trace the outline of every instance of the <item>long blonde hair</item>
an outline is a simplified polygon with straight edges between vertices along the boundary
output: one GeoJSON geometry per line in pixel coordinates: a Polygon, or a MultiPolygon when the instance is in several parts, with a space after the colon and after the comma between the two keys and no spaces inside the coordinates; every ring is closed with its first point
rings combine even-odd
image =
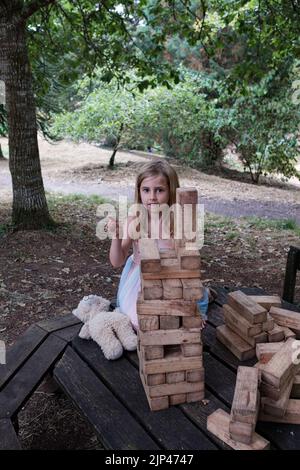
{"type": "Polygon", "coordinates": [[[145,178],[163,175],[166,179],[168,183],[169,189],[169,200],[168,205],[171,206],[176,203],[176,189],[180,186],[177,173],[171,165],[167,161],[163,160],[155,160],[148,163],[143,166],[141,170],[136,179],[135,192],[135,203],[141,203],[140,189],[142,182],[145,178]]]}

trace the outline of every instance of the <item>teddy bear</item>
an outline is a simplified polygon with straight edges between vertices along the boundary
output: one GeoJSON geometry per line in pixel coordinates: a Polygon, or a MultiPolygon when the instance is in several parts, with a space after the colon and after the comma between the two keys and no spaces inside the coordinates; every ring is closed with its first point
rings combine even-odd
{"type": "Polygon", "coordinates": [[[109,311],[110,301],[102,297],[95,295],[90,295],[84,297],[79,303],[76,309],[72,312],[77,318],[81,320],[84,324],[79,333],[79,337],[83,339],[93,339],[100,347],[106,359],[111,360],[119,359],[123,352],[123,347],[127,350],[132,351],[137,348],[137,337],[131,324],[130,319],[117,308],[113,311],[109,311]]]}

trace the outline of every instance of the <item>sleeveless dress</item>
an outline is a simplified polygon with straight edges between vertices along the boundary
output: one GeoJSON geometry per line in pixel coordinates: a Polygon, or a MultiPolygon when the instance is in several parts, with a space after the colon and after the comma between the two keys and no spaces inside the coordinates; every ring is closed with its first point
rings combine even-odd
{"type": "MultiPolygon", "coordinates": [[[[121,312],[127,315],[130,319],[133,326],[136,330],[138,329],[137,308],[137,298],[141,288],[141,275],[140,262],[141,260],[138,245],[138,240],[133,240],[133,253],[127,260],[121,275],[117,296],[117,307],[119,307],[121,312]]],[[[161,239],[158,242],[158,246],[160,250],[174,249],[174,240],[166,239],[167,240],[161,239]]]]}

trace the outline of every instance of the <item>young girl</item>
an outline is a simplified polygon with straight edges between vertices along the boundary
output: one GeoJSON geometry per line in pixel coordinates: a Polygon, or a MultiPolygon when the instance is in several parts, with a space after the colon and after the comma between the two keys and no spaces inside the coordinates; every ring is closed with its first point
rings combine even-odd
{"type": "MultiPolygon", "coordinates": [[[[127,260],[121,276],[117,297],[117,305],[123,313],[129,316],[135,329],[138,329],[138,324],[136,308],[138,294],[141,288],[140,273],[140,255],[138,247],[138,240],[132,239],[129,234],[129,226],[135,217],[128,217],[124,229],[123,236],[121,239],[118,222],[110,218],[107,227],[108,231],[116,233],[116,238],[112,239],[109,258],[112,266],[117,267],[123,266],[131,246],[133,249],[133,253],[127,260]]],[[[157,160],[144,166],[136,179],[135,196],[135,203],[140,203],[147,210],[148,218],[148,227],[151,227],[151,207],[154,208],[158,204],[167,204],[171,206],[176,203],[176,190],[179,186],[178,176],[175,170],[164,160],[157,160]]],[[[206,314],[209,290],[205,289],[204,297],[198,302],[198,308],[203,320],[203,326],[205,326],[206,314]]],[[[161,249],[174,249],[174,239],[158,239],[158,247],[161,249]]]]}

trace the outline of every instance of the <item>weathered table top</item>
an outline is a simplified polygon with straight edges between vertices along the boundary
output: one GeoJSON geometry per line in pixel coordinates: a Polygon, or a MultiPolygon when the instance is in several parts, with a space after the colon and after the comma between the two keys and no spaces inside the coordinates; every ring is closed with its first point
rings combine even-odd
{"type": "MultiPolygon", "coordinates": [[[[235,385],[237,367],[240,363],[215,337],[215,328],[224,322],[221,307],[226,300],[227,290],[218,288],[218,299],[210,306],[207,326],[203,332],[205,379],[207,404],[200,402],[173,406],[166,410],[153,412],[149,408],[139,375],[137,354],[127,352],[119,359],[115,361],[106,360],[97,344],[92,341],[81,340],[77,335],[82,325],[73,315],[35,324],[27,330],[7,353],[7,364],[0,366],[0,449],[17,449],[21,447],[13,424],[19,411],[48,373],[53,371],[54,378],[90,422],[106,449],[121,450],[208,450],[229,448],[206,430],[206,417],[219,408],[230,411],[235,385]]],[[[274,423],[265,423],[259,422],[255,430],[271,442],[271,449],[300,449],[300,426],[274,423]]],[[[251,288],[241,290],[250,294],[264,294],[262,290],[251,288]]],[[[256,358],[241,364],[250,366],[256,363],[256,358]]],[[[297,310],[295,306],[285,303],[283,307],[297,310]]]]}

